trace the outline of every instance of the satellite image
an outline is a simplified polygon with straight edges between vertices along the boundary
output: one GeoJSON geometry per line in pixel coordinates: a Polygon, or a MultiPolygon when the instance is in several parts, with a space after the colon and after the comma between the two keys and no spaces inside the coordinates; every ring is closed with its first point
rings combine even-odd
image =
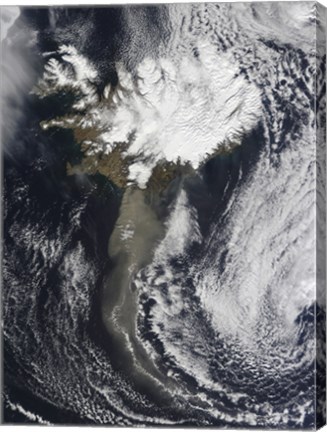
{"type": "Polygon", "coordinates": [[[242,2],[67,7],[1,7],[1,124],[3,179],[2,346],[3,350],[2,423],[43,424],[291,429],[315,429],[325,423],[325,287],[326,80],[326,10],[316,2],[242,2]]]}

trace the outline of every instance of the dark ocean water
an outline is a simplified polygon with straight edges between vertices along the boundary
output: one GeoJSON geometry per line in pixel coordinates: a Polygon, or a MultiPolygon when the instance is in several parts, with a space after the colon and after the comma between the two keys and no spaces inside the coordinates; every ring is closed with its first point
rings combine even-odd
{"type": "MultiPolygon", "coordinates": [[[[114,369],[128,374],[128,363],[125,365],[110,336],[106,331],[101,319],[101,297],[103,278],[110,272],[111,264],[107,252],[107,244],[117,219],[122,192],[103,176],[67,176],[65,169],[66,161],[76,160],[81,156],[70,132],[53,131],[50,136],[43,137],[44,132],[37,127],[38,119],[34,114],[34,130],[38,130],[39,138],[37,145],[33,139],[26,139],[26,145],[30,151],[19,154],[16,160],[4,156],[4,178],[5,200],[4,240],[7,248],[13,251],[24,273],[24,278],[34,273],[35,260],[32,268],[29,259],[19,247],[11,233],[11,225],[37,224],[42,218],[42,224],[51,226],[54,231],[58,225],[69,228],[71,209],[86,204],[81,216],[81,226],[71,234],[62,252],[63,256],[80,241],[90,259],[97,268],[97,279],[90,294],[92,299],[91,311],[86,328],[82,329],[80,335],[86,330],[89,336],[109,357],[114,369]],[[17,199],[22,184],[28,187],[28,194],[24,195],[23,201],[17,199]]],[[[200,228],[204,236],[211,235],[209,228],[211,224],[224,210],[230,194],[238,181],[240,166],[243,171],[243,182],[258,156],[258,148],[263,140],[260,127],[244,140],[242,146],[230,155],[217,156],[208,162],[201,170],[201,178],[185,179],[185,186],[190,202],[198,211],[200,228]]],[[[13,403],[18,403],[28,410],[53,423],[62,424],[92,424],[89,419],[84,418],[71,411],[60,409],[36,396],[33,390],[24,387],[24,376],[26,372],[20,372],[19,360],[9,345],[4,344],[4,389],[5,395],[3,416],[5,423],[26,423],[26,417],[11,409],[6,402],[6,396],[13,403]]],[[[55,271],[44,268],[46,279],[38,294],[39,326],[47,326],[49,319],[46,309],[46,304],[62,294],[56,287],[62,285],[55,271]]],[[[44,100],[41,112],[55,112],[56,105],[44,100]]],[[[308,310],[298,318],[303,322],[313,320],[312,311],[308,310]]],[[[303,388],[304,392],[309,384],[305,378],[308,371],[303,371],[304,382],[303,388]]],[[[194,261],[203,251],[195,249],[193,253],[194,261]]],[[[192,388],[194,384],[186,374],[184,379],[192,388]]],[[[140,386],[138,390],[147,393],[147,388],[140,386]]],[[[176,261],[176,270],[181,271],[180,264],[176,261]]],[[[42,267],[44,263],[41,256],[38,264],[42,267]]],[[[313,419],[308,417],[307,426],[311,424],[313,419]]]]}

